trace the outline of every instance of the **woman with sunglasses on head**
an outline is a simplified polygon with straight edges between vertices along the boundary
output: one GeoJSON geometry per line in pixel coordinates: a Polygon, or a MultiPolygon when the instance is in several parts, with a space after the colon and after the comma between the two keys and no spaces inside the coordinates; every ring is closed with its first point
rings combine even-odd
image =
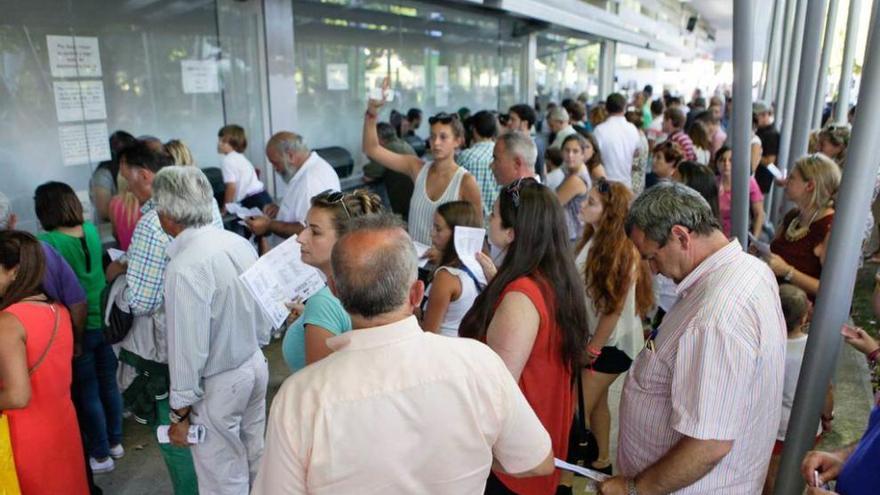
{"type": "MultiPolygon", "coordinates": [[[[333,247],[342,234],[349,219],[380,212],[382,203],[378,195],[362,190],[357,190],[351,193],[335,192],[327,190],[312,198],[311,205],[306,217],[306,227],[298,236],[297,240],[301,245],[301,258],[303,262],[320,270],[329,282],[332,277],[330,260],[333,247]]],[[[298,305],[294,312],[302,314],[292,324],[284,336],[282,350],[285,362],[293,372],[325,357],[332,352],[325,343],[328,338],[339,335],[352,329],[350,317],[327,285],[307,300],[304,306],[298,305]]]]}
{"type": "MultiPolygon", "coordinates": [[[[40,289],[46,262],[40,243],[30,234],[18,231],[0,230],[0,385],[0,417],[6,416],[20,491],[25,494],[60,493],[82,495],[89,493],[77,416],[71,398],[71,362],[73,354],[73,333],[69,311],[64,306],[48,299],[40,289]]],[[[15,487],[1,486],[0,493],[17,493],[15,487]]]]}
{"type": "Polygon", "coordinates": [[[579,215],[581,205],[586,198],[593,180],[605,176],[605,171],[596,140],[590,133],[587,138],[579,134],[574,134],[564,139],[561,147],[563,156],[566,177],[556,190],[560,202],[564,208],[570,241],[574,241],[583,233],[584,224],[579,215]]]}
{"type": "Polygon", "coordinates": [[[581,372],[581,383],[585,401],[583,414],[596,437],[598,449],[598,459],[592,463],[592,468],[611,475],[611,464],[609,448],[611,419],[608,403],[608,389],[620,374],[628,370],[633,360],[644,345],[642,319],[653,306],[651,273],[625,231],[624,225],[633,194],[624,184],[600,180],[593,186],[580,212],[586,226],[577,250],[576,266],[584,278],[587,315],[591,336],[586,347],[588,367],[581,372]]]}
{"type": "MultiPolygon", "coordinates": [[[[433,161],[427,163],[417,156],[399,154],[382,147],[379,142],[376,129],[377,114],[386,101],[369,99],[364,121],[363,134],[363,151],[372,160],[396,172],[409,176],[414,181],[414,189],[410,204],[408,223],[409,233],[413,240],[426,245],[431,245],[431,232],[435,211],[438,206],[449,201],[464,200],[473,205],[482,221],[482,201],[479,187],[475,178],[455,162],[455,152],[464,142],[464,129],[457,114],[440,113],[430,118],[430,145],[433,161]]],[[[382,92],[387,92],[389,83],[386,78],[382,92]]]]}
{"type": "Polygon", "coordinates": [[[122,441],[122,400],[116,377],[118,362],[112,347],[104,339],[101,309],[101,296],[106,284],[102,261],[103,251],[99,232],[91,222],[84,221],[82,205],[73,189],[65,183],[47,182],[37,187],[34,194],[35,212],[44,232],[38,235],[40,240],[52,246],[70,265],[87,295],[88,309],[86,329],[81,338],[82,353],[73,360],[74,398],[86,441],[91,469],[96,473],[109,472],[116,468],[114,460],[125,456],[122,441]]]}
{"type": "MultiPolygon", "coordinates": [[[[550,435],[555,458],[566,459],[569,435],[574,412],[573,377],[582,364],[587,341],[587,319],[582,281],[577,274],[562,208],[554,193],[533,179],[519,179],[503,189],[494,205],[489,224],[489,241],[502,251],[503,261],[496,273],[486,269],[490,281],[463,319],[459,329],[459,336],[474,338],[486,343],[498,353],[519,385],[529,403],[550,435]]],[[[551,476],[516,479],[496,469],[490,476],[486,489],[487,494],[551,495],[556,493],[560,478],[558,470],[551,476]]],[[[486,256],[480,256],[481,263],[488,268],[486,256]]]]}
{"type": "Polygon", "coordinates": [[[482,224],[478,219],[477,213],[469,202],[455,201],[440,205],[435,213],[432,237],[432,247],[438,253],[439,259],[432,281],[425,293],[426,302],[422,318],[422,326],[424,330],[449,336],[458,336],[458,330],[462,317],[469,310],[482,287],[475,274],[466,266],[460,260],[455,247],[455,226],[482,228],[482,224]]]}

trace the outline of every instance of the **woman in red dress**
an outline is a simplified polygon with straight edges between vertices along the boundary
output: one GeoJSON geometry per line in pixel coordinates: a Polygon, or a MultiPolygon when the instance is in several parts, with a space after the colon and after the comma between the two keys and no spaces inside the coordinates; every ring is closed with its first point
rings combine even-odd
{"type": "MultiPolygon", "coordinates": [[[[583,282],[577,271],[562,208],[554,192],[532,179],[519,180],[504,188],[496,201],[490,218],[489,239],[494,246],[502,250],[503,261],[495,275],[489,258],[482,255],[481,264],[491,280],[462,321],[459,336],[475,338],[485,342],[499,354],[517,381],[525,397],[550,435],[555,458],[566,459],[574,408],[573,393],[573,373],[582,364],[587,341],[588,328],[583,282]]],[[[486,494],[552,495],[557,493],[561,473],[557,470],[554,474],[542,477],[516,478],[500,471],[493,471],[487,483],[486,494]]]]}
{"type": "Polygon", "coordinates": [[[17,231],[2,231],[0,235],[0,411],[8,416],[11,443],[22,494],[57,494],[87,495],[88,491],[79,427],[70,394],[72,369],[73,335],[69,313],[64,306],[49,300],[41,291],[40,285],[45,267],[42,249],[38,241],[30,234],[17,231]]]}

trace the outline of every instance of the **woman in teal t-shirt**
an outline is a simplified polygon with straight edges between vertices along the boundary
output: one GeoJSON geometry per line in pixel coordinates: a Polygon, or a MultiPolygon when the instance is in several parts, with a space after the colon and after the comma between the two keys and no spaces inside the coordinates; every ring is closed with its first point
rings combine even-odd
{"type": "Polygon", "coordinates": [[[104,341],[100,298],[105,285],[102,257],[103,251],[99,232],[92,223],[84,221],[82,205],[71,187],[61,182],[49,182],[39,186],[35,192],[35,212],[44,231],[37,238],[55,248],[72,268],[87,295],[88,315],[85,334],[77,339],[78,354],[73,362],[73,398],[85,435],[87,451],[92,471],[98,473],[111,471],[114,467],[114,458],[122,457],[122,401],[116,381],[117,358],[110,345],[104,341]]]}
{"type": "MultiPolygon", "coordinates": [[[[336,192],[328,190],[312,198],[306,221],[306,228],[297,236],[301,247],[302,261],[322,271],[328,280],[332,277],[330,260],[333,247],[347,221],[351,218],[381,212],[381,199],[375,194],[360,190],[349,193],[336,192]]],[[[284,338],[282,348],[285,361],[290,369],[294,372],[329,355],[332,351],[326,346],[326,340],[352,329],[351,318],[327,286],[306,301],[302,314],[289,328],[284,338]]]]}

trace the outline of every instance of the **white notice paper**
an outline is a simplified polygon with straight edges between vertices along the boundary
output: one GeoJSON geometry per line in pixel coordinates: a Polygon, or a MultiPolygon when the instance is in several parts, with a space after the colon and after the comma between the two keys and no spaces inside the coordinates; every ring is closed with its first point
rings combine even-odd
{"type": "Polygon", "coordinates": [[[603,482],[611,477],[607,475],[594,470],[568,463],[557,458],[554,458],[554,462],[555,466],[561,469],[573,472],[598,482],[603,482]]]}
{"type": "Polygon", "coordinates": [[[327,90],[349,90],[348,65],[349,64],[341,63],[335,64],[327,64],[326,69],[327,90]]]}
{"type": "Polygon", "coordinates": [[[485,229],[479,228],[460,226],[456,226],[454,234],[455,240],[455,250],[461,262],[466,266],[483,286],[487,283],[484,273],[476,258],[476,253],[482,251],[484,240],[486,233],[485,229]]]}
{"type": "Polygon", "coordinates": [[[89,152],[87,144],[85,126],[81,125],[68,125],[64,126],[59,126],[59,139],[61,150],[63,166],[74,166],[89,163],[89,152]]]}
{"type": "Polygon", "coordinates": [[[255,207],[251,208],[246,208],[241,205],[237,203],[226,203],[225,205],[226,211],[237,216],[239,218],[243,220],[248,218],[255,217],[263,216],[262,211],[258,208],[255,207]]]}
{"type": "Polygon", "coordinates": [[[182,89],[184,94],[217,93],[220,91],[218,64],[216,60],[181,60],[181,71],[182,89]]]}
{"type": "Polygon", "coordinates": [[[318,270],[302,262],[300,246],[294,235],[268,252],[239,277],[249,290],[276,328],[281,328],[290,312],[284,304],[297,298],[306,300],[325,286],[324,278],[318,270]]]}
{"type": "Polygon", "coordinates": [[[47,42],[50,70],[52,77],[101,77],[102,73],[98,41],[98,37],[79,37],[47,35],[47,42]]]}
{"type": "Polygon", "coordinates": [[[112,248],[108,248],[107,252],[111,260],[112,261],[116,261],[120,258],[126,254],[126,252],[118,249],[112,248]]]}
{"type": "Polygon", "coordinates": [[[106,122],[98,122],[86,124],[86,137],[90,162],[97,163],[103,161],[111,160],[111,153],[109,145],[109,135],[106,122]]]}
{"type": "MultiPolygon", "coordinates": [[[[206,429],[204,425],[195,425],[191,424],[188,431],[187,438],[187,442],[190,444],[197,444],[203,442],[206,434],[206,429]]],[[[161,444],[166,444],[170,443],[169,433],[170,425],[159,425],[156,432],[158,442],[161,444]]]]}
{"type": "Polygon", "coordinates": [[[425,267],[428,263],[430,261],[426,258],[422,258],[425,254],[430,248],[430,246],[421,243],[417,241],[412,241],[416,251],[419,263],[418,267],[425,267]]]}
{"type": "Polygon", "coordinates": [[[106,105],[102,80],[95,81],[53,81],[53,86],[57,117],[59,122],[75,122],[85,120],[106,120],[106,105]]]}

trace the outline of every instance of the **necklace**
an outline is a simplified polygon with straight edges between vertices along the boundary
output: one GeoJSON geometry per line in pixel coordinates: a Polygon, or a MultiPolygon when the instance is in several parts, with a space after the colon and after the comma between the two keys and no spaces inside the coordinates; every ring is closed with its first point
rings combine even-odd
{"type": "Polygon", "coordinates": [[[787,241],[792,242],[798,241],[804,238],[809,231],[809,228],[821,210],[817,209],[812,215],[806,225],[802,226],[800,222],[800,215],[796,216],[789,224],[785,232],[785,237],[787,241]]]}

